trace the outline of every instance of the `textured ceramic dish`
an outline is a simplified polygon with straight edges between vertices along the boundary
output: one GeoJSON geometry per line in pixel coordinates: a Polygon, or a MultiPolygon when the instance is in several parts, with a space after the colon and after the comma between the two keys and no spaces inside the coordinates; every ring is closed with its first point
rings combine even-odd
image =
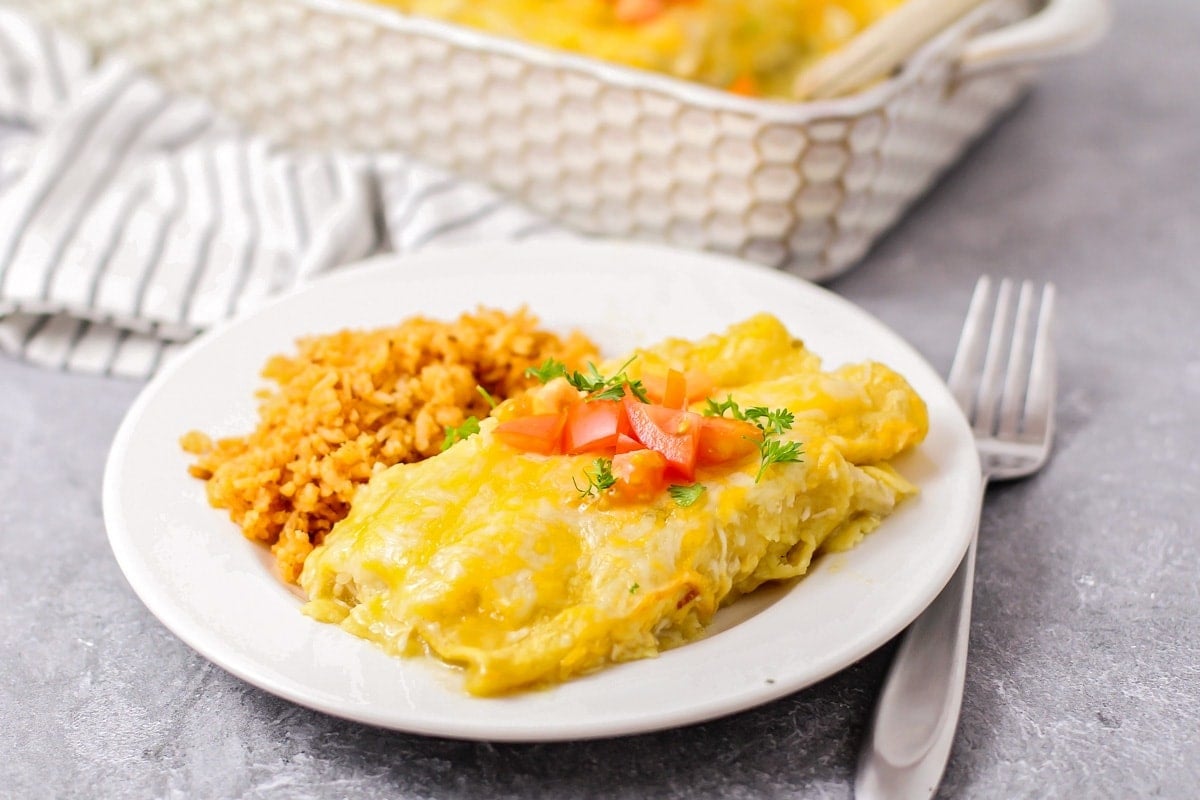
{"type": "Polygon", "coordinates": [[[390,257],[322,281],[198,339],[147,386],[118,431],[105,472],[104,516],[114,554],[134,590],[167,627],[211,661],[269,692],[332,714],[401,730],[472,739],[557,740],[634,733],[700,721],[769,701],[815,682],[871,652],[905,627],[945,584],[966,548],[979,510],[979,466],[970,432],[946,386],[920,356],[877,321],[844,300],[795,278],[729,259],[647,245],[539,243],[390,257]],[[755,593],[719,613],[708,637],[650,659],[622,664],[553,688],[501,698],[475,699],[464,692],[461,676],[431,659],[392,659],[374,645],[300,614],[301,599],[275,578],[265,549],[246,540],[224,514],[208,506],[202,483],[188,476],[178,437],[193,427],[217,434],[243,432],[254,424],[258,371],[269,354],[289,349],[295,337],[350,326],[384,325],[416,313],[449,318],[482,302],[507,309],[525,304],[557,330],[580,326],[611,354],[670,335],[700,336],[759,311],[773,312],[832,366],[851,359],[878,358],[903,373],[928,403],[932,430],[920,448],[895,463],[922,491],[850,552],[823,557],[800,582],[755,593]],[[564,308],[562,297],[589,298],[564,308]]]}
{"type": "Polygon", "coordinates": [[[1030,17],[1031,0],[989,0],[928,43],[894,77],[852,97],[804,104],[748,99],[706,87],[491,36],[448,24],[410,18],[386,8],[342,0],[0,0],[24,8],[81,35],[96,46],[143,64],[170,86],[206,96],[235,117],[284,141],[307,145],[407,151],[510,192],[549,216],[584,232],[640,238],[736,254],[817,280],[846,269],[1027,86],[1037,61],[1080,48],[1104,30],[1106,0],[1052,0],[1030,17]]]}

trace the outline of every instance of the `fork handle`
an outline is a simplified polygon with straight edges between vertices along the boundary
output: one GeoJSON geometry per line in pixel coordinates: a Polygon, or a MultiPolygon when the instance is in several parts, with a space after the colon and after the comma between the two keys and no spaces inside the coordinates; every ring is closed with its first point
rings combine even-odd
{"type": "Polygon", "coordinates": [[[908,629],[889,671],[859,758],[855,784],[855,800],[910,800],[929,798],[935,794],[948,760],[960,712],[965,679],[978,527],[962,562],[944,589],[908,629]]]}

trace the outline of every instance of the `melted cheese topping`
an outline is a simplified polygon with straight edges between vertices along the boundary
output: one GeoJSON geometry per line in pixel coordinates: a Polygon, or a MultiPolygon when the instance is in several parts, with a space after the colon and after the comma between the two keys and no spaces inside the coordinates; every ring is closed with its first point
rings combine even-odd
{"type": "Polygon", "coordinates": [[[818,551],[850,548],[915,490],[886,461],[922,439],[928,427],[924,404],[900,376],[880,364],[865,363],[822,373],[819,360],[772,317],[762,315],[698,342],[673,340],[640,352],[631,370],[704,369],[718,384],[713,396],[731,395],[742,405],[786,406],[796,414],[796,425],[785,437],[804,442],[803,462],[771,466],[756,484],[757,454],[735,465],[699,471],[696,479],[707,488],[692,507],[678,508],[666,493],[650,503],[628,505],[580,498],[574,486],[595,456],[541,456],[516,452],[493,438],[494,418],[483,422],[480,433],[429,460],[380,471],[358,495],[349,514],[308,559],[300,580],[310,599],[305,612],[404,655],[427,652],[466,669],[468,691],[487,695],[562,680],[613,662],[645,657],[699,636],[717,608],[767,581],[802,576],[818,551]]]}
{"type": "Polygon", "coordinates": [[[653,10],[645,16],[632,17],[621,12],[628,3],[611,0],[490,0],[481,3],[462,0],[375,0],[416,15],[451,21],[505,36],[704,83],[769,96],[788,97],[797,74],[820,57],[839,49],[865,28],[900,5],[901,0],[667,0],[636,3],[653,10]]]}

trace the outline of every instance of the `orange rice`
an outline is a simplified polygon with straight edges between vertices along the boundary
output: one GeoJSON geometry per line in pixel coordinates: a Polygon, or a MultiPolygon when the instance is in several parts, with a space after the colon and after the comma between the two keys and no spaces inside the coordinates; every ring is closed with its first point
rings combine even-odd
{"type": "Polygon", "coordinates": [[[346,331],[299,340],[296,355],[276,355],[268,361],[261,374],[277,386],[259,391],[259,426],[246,436],[214,440],[195,430],[181,437],[182,448],[197,457],[188,472],[207,482],[207,497],[214,507],[226,509],[248,538],[270,544],[282,579],[295,583],[308,553],[347,512],[356,490],[377,468],[424,459],[440,451],[446,427],[461,425],[468,416],[485,417],[490,407],[476,387],[481,386],[499,402],[531,386],[524,370],[552,356],[576,368],[596,354],[595,346],[578,332],[562,337],[538,328],[536,318],[523,309],[513,314],[481,308],[450,323],[415,317],[393,327],[364,331],[346,331]]]}

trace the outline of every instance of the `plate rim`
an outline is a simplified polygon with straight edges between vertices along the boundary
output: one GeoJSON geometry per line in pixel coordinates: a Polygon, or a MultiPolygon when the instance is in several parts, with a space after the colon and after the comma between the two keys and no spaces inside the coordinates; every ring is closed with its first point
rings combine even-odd
{"type": "MultiPolygon", "coordinates": [[[[270,670],[211,642],[212,631],[198,630],[157,588],[130,535],[119,497],[122,481],[119,468],[128,455],[139,420],[163,388],[188,364],[192,355],[269,310],[324,287],[370,280],[383,273],[403,282],[401,270],[421,261],[470,262],[472,255],[504,249],[530,254],[541,249],[552,253],[577,248],[616,255],[636,251],[662,259],[708,261],[714,268],[749,271],[766,280],[799,285],[882,331],[928,372],[948,395],[944,381],[917,349],[872,314],[832,291],[791,274],[719,254],[688,252],[655,243],[556,240],[473,244],[408,254],[386,253],[338,269],[211,328],[186,345],[142,389],[122,419],[105,460],[101,507],[108,541],[123,575],[141,602],[170,631],[202,657],[240,679],[271,694],[333,716],[397,731],[463,740],[519,742],[540,742],[584,740],[643,733],[696,724],[752,708],[799,691],[843,670],[885,644],[911,624],[949,581],[970,544],[971,535],[960,536],[962,546],[948,552],[934,589],[923,593],[929,597],[910,603],[888,623],[859,638],[852,659],[836,659],[795,679],[781,678],[768,685],[748,685],[744,691],[722,694],[675,714],[601,723],[564,724],[549,730],[532,731],[523,726],[469,719],[452,726],[416,720],[398,721],[389,714],[369,709],[354,709],[316,696],[288,678],[270,674],[270,670]]],[[[978,467],[978,458],[964,417],[946,421],[971,441],[969,456],[978,467]]],[[[980,484],[964,506],[978,509],[983,490],[980,484]]],[[[973,529],[972,519],[962,520],[973,529]]]]}

